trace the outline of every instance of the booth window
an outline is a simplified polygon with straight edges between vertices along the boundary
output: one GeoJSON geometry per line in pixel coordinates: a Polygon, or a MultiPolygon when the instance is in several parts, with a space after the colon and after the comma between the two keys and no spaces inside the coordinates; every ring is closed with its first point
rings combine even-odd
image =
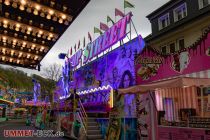
{"type": "Polygon", "coordinates": [[[187,16],[187,7],[186,3],[184,3],[178,7],[175,9],[174,9],[173,13],[174,11],[174,21],[176,22],[182,19],[187,16]]]}
{"type": "Polygon", "coordinates": [[[210,0],[198,0],[199,8],[200,9],[207,7],[209,4],[210,6],[210,0]]]}
{"type": "Polygon", "coordinates": [[[166,14],[162,16],[158,19],[159,30],[160,30],[168,26],[169,26],[170,22],[169,15],[169,13],[166,14]]]}

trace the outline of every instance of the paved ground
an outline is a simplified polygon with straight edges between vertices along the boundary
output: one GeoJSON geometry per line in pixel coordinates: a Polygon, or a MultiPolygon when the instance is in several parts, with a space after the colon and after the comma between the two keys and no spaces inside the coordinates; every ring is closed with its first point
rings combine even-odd
{"type": "Polygon", "coordinates": [[[42,138],[35,137],[25,138],[27,137],[23,138],[12,138],[4,137],[4,130],[33,130],[37,131],[36,130],[35,128],[31,126],[27,126],[25,125],[25,121],[23,120],[9,120],[11,121],[1,122],[0,125],[0,140],[67,140],[67,138],[59,137],[53,138],[55,137],[40,137],[42,138]]]}

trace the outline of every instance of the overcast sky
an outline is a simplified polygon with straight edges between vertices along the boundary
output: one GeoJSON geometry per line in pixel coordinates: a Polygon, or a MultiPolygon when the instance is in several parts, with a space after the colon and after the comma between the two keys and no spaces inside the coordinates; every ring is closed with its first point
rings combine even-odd
{"type": "MultiPolygon", "coordinates": [[[[97,36],[93,34],[93,30],[94,26],[99,27],[100,22],[102,22],[106,23],[106,18],[108,14],[113,20],[115,19],[114,14],[114,9],[117,8],[123,11],[123,1],[125,0],[91,0],[89,3],[80,14],[74,21],[66,31],[56,43],[41,62],[42,68],[54,63],[58,63],[63,64],[65,60],[59,60],[58,58],[58,54],[62,52],[67,52],[70,47],[75,45],[75,43],[78,44],[78,41],[81,40],[81,44],[82,46],[83,39],[85,36],[87,41],[88,40],[88,36],[87,34],[89,31],[91,35],[96,39],[97,36]]],[[[169,0],[127,0],[131,3],[135,5],[135,8],[130,9],[126,9],[126,13],[132,10],[133,16],[132,18],[138,33],[142,35],[144,37],[150,34],[151,32],[151,27],[150,23],[146,17],[146,16],[169,0]]],[[[23,68],[20,69],[26,72],[31,73],[41,74],[42,72],[43,71],[39,72],[34,70],[22,69],[23,68]]]]}

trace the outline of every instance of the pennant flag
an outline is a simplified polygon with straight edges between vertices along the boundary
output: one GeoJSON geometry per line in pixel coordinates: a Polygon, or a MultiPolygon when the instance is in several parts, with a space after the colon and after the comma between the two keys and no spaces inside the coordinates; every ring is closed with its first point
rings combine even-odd
{"type": "Polygon", "coordinates": [[[88,33],[88,37],[90,41],[91,42],[92,42],[92,38],[89,32],[88,33]]]}
{"type": "Polygon", "coordinates": [[[79,39],[78,46],[78,50],[80,47],[80,41],[79,39]]]}
{"type": "Polygon", "coordinates": [[[119,16],[124,17],[125,16],[123,12],[116,8],[115,9],[115,16],[119,16]]]}
{"type": "Polygon", "coordinates": [[[69,51],[70,51],[70,55],[72,55],[72,46],[69,51]]]}
{"type": "Polygon", "coordinates": [[[102,31],[96,27],[94,27],[94,33],[98,33],[102,34],[102,31]]]}
{"type": "Polygon", "coordinates": [[[75,51],[76,53],[76,43],[74,47],[75,51]]]}
{"type": "Polygon", "coordinates": [[[134,8],[134,5],[129,2],[126,0],[124,0],[124,8],[134,8]]]}
{"type": "Polygon", "coordinates": [[[110,16],[107,16],[107,23],[112,22],[113,26],[114,25],[114,21],[112,20],[110,16]]]}
{"type": "Polygon", "coordinates": [[[83,47],[87,46],[85,44],[85,36],[83,42],[83,47]]]}
{"type": "Polygon", "coordinates": [[[101,22],[100,23],[100,29],[104,31],[107,31],[109,28],[107,25],[101,22]]]}

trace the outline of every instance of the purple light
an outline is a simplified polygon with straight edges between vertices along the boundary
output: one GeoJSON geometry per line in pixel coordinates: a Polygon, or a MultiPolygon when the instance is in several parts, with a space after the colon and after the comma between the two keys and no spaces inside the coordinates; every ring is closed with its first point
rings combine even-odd
{"type": "Polygon", "coordinates": [[[108,90],[108,89],[112,90],[113,88],[109,85],[105,86],[103,86],[101,87],[95,88],[88,90],[81,91],[77,93],[79,95],[91,93],[104,90],[108,90]]]}

